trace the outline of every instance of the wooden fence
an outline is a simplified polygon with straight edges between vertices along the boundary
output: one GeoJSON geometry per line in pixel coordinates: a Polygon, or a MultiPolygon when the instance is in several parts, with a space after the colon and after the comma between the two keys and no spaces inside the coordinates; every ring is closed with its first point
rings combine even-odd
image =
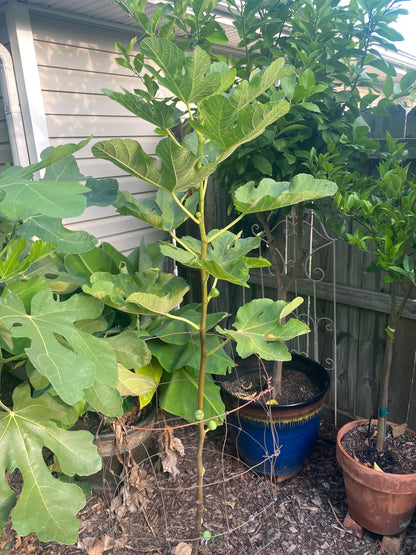
{"type": "MultiPolygon", "coordinates": [[[[318,229],[315,224],[314,232],[307,237],[313,254],[305,266],[304,273],[296,282],[294,293],[305,297],[303,315],[317,335],[296,343],[291,346],[317,359],[332,372],[332,388],[327,401],[327,409],[333,413],[336,407],[338,424],[350,418],[375,416],[377,412],[378,386],[378,376],[382,361],[389,304],[388,286],[382,283],[380,273],[368,273],[363,270],[371,261],[370,257],[340,240],[334,241],[318,233],[318,229]]],[[[400,423],[405,421],[416,430],[416,303],[409,301],[405,313],[399,324],[394,348],[393,373],[391,380],[389,406],[389,419],[400,423]]],[[[387,129],[395,138],[406,140],[409,160],[416,160],[416,108],[408,112],[400,106],[395,106],[388,117],[379,117],[371,122],[374,137],[382,140],[387,129]]],[[[243,290],[233,286],[224,288],[219,309],[224,310],[226,302],[232,312],[245,301],[263,296],[274,298],[273,278],[266,270],[251,272],[251,288],[243,290]]],[[[226,205],[223,194],[219,191],[211,208],[214,219],[220,219],[226,205]]],[[[290,254],[285,253],[290,264],[290,254]]]]}

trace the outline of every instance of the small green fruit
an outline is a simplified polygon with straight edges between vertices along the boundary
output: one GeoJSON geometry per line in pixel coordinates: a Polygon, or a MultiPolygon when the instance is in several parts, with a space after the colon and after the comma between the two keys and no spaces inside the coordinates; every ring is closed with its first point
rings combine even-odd
{"type": "Polygon", "coordinates": [[[195,419],[195,420],[199,421],[204,419],[204,412],[202,410],[198,409],[199,410],[196,410],[194,415],[195,419]]]}
{"type": "Polygon", "coordinates": [[[211,539],[212,536],[210,531],[206,530],[202,533],[202,535],[203,539],[207,540],[211,539]]]}
{"type": "Polygon", "coordinates": [[[210,297],[215,298],[213,297],[218,297],[220,293],[219,294],[219,290],[215,287],[213,287],[210,292],[210,297]]]}
{"type": "Polygon", "coordinates": [[[201,211],[200,213],[199,211],[195,213],[195,217],[198,219],[200,219],[202,216],[201,211]]]}
{"type": "Polygon", "coordinates": [[[207,422],[207,429],[213,431],[211,430],[215,430],[217,427],[217,423],[213,420],[211,420],[207,422]]]}

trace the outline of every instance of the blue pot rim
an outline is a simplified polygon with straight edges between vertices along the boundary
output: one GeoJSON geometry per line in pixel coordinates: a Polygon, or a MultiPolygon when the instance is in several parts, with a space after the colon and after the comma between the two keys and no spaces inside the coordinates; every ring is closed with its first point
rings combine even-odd
{"type": "MultiPolygon", "coordinates": [[[[299,402],[275,405],[270,405],[272,411],[290,408],[299,408],[308,406],[320,401],[324,397],[328,390],[330,385],[330,376],[327,370],[318,362],[312,359],[296,353],[292,353],[292,360],[283,362],[284,369],[293,369],[304,373],[319,390],[316,395],[304,401],[299,402]]],[[[224,381],[229,381],[234,380],[237,370],[240,376],[249,374],[253,372],[258,372],[259,366],[259,361],[257,356],[252,356],[245,359],[236,359],[237,367],[233,368],[230,374],[224,376],[220,376],[217,382],[220,386],[224,381]]],[[[246,403],[242,399],[226,390],[225,388],[221,387],[221,391],[222,395],[233,399],[239,403],[246,403]]],[[[271,374],[274,361],[261,361],[271,374]]],[[[252,401],[251,407],[262,407],[265,405],[258,401],[252,401]]]]}

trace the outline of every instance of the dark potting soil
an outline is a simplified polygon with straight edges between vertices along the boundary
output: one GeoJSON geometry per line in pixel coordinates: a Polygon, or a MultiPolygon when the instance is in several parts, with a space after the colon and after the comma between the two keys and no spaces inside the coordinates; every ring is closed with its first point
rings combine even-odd
{"type": "MultiPolygon", "coordinates": [[[[103,433],[112,432],[114,428],[114,424],[106,418],[94,412],[86,411],[83,416],[81,416],[75,424],[72,429],[77,430],[89,430],[93,435],[103,433]]],[[[140,417],[145,417],[147,413],[147,409],[141,410],[139,404],[134,404],[130,411],[119,418],[115,419],[115,423],[118,425],[130,426],[138,422],[140,417]]]]}
{"type": "Polygon", "coordinates": [[[416,436],[405,431],[396,437],[393,436],[406,428],[400,426],[394,428],[398,431],[393,434],[394,430],[391,425],[387,425],[385,450],[381,452],[376,451],[377,428],[376,424],[357,426],[345,434],[341,442],[346,452],[358,462],[370,468],[374,468],[374,462],[383,471],[387,473],[402,474],[416,473],[416,436]]]}
{"type": "MultiPolygon", "coordinates": [[[[259,402],[266,404],[274,398],[277,403],[281,405],[297,403],[305,401],[312,398],[319,393],[319,388],[302,372],[295,370],[287,370],[283,369],[282,376],[282,393],[274,396],[271,391],[266,393],[259,398],[259,402]]],[[[234,380],[227,380],[222,383],[222,387],[230,393],[239,398],[245,400],[249,400],[255,398],[263,391],[269,389],[269,377],[265,375],[254,374],[249,376],[239,377],[234,380]]]]}

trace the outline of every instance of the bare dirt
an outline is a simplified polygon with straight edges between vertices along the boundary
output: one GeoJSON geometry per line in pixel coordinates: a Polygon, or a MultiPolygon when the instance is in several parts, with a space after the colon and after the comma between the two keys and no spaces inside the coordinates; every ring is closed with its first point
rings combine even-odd
{"type": "MultiPolygon", "coordinates": [[[[200,544],[200,554],[251,555],[259,554],[272,555],[374,555],[387,553],[381,546],[380,537],[368,532],[361,537],[343,527],[343,522],[347,509],[342,474],[336,463],[335,452],[336,427],[323,421],[315,448],[297,476],[286,482],[276,484],[269,478],[255,474],[237,459],[232,444],[228,441],[226,425],[208,434],[204,455],[206,475],[204,530],[212,535],[200,544]]],[[[193,528],[195,489],[195,427],[178,427],[184,424],[177,419],[166,422],[174,429],[154,433],[154,441],[147,460],[130,469],[130,480],[136,487],[131,486],[128,493],[122,486],[118,495],[107,498],[94,493],[79,516],[81,524],[78,546],[63,546],[53,542],[41,544],[33,534],[23,538],[17,537],[8,524],[0,537],[0,553],[17,555],[34,554],[63,555],[112,553],[119,555],[139,553],[188,555],[193,528]],[[163,470],[158,453],[158,440],[162,439],[165,452],[164,464],[177,472],[176,478],[163,470]]],[[[416,516],[409,527],[401,549],[401,555],[416,555],[416,516]]]]}

